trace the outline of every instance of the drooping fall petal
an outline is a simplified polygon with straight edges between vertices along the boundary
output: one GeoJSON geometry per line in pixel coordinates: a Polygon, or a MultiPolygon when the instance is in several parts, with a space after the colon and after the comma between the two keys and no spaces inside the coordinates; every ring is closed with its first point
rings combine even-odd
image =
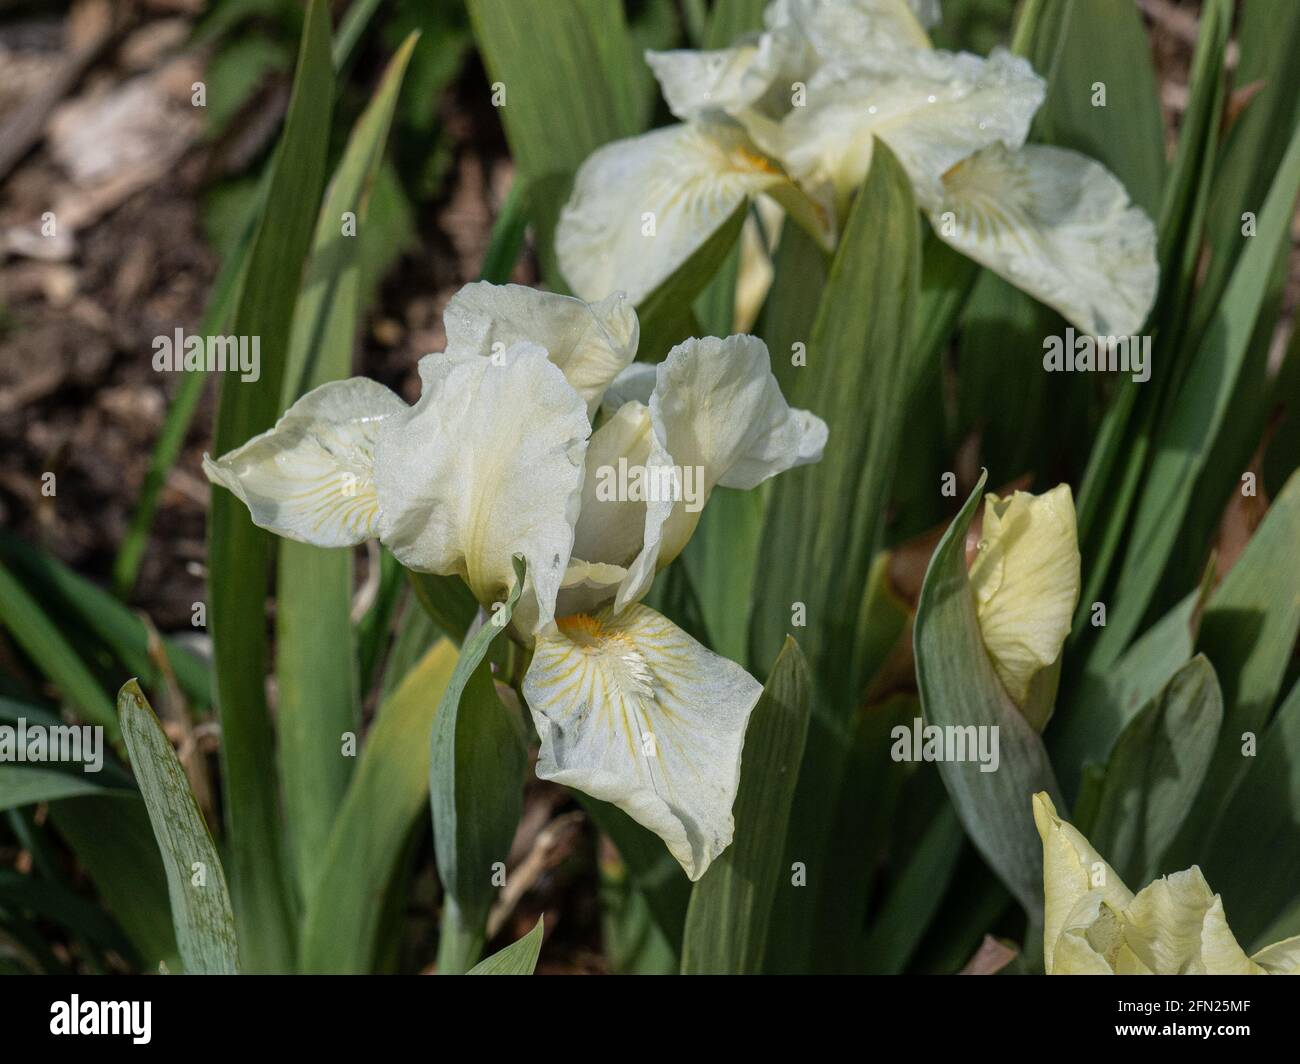
{"type": "Polygon", "coordinates": [[[1154,301],[1158,278],[1155,228],[1145,213],[1131,203],[1123,184],[1100,163],[1070,149],[1028,144],[1016,152],[995,145],[959,163],[943,178],[943,199],[929,213],[938,237],[1062,314],[1076,328],[1091,335],[1124,337],[1139,334],[1154,301]]]}
{"type": "Polygon", "coordinates": [[[739,780],[741,751],[748,719],[761,693],[761,685],[741,667],[711,652],[656,612],[636,604],[617,616],[610,610],[561,618],[550,631],[540,635],[522,687],[541,741],[537,774],[614,804],[660,837],[691,879],[696,881],[733,838],[732,808],[739,780]]]}

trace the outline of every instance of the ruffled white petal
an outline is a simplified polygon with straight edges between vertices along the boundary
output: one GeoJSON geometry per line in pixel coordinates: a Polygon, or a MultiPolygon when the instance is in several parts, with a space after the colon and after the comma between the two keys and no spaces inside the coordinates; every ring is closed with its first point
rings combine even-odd
{"type": "Polygon", "coordinates": [[[928,49],[931,45],[924,28],[937,22],[937,0],[787,0],[774,0],[765,11],[765,22],[770,31],[792,31],[802,38],[822,61],[844,58],[868,58],[894,49],[928,49]]]}
{"type": "Polygon", "coordinates": [[[407,414],[409,407],[392,391],[364,377],[326,383],[298,399],[270,429],[215,461],[205,456],[204,469],[210,481],[228,488],[247,506],[254,524],[285,537],[323,547],[352,546],[378,535],[380,512],[373,474],[374,448],[382,425],[407,414]]]}
{"type": "Polygon", "coordinates": [[[419,367],[424,392],[408,418],[382,431],[376,451],[375,471],[382,514],[381,538],[403,564],[414,570],[463,576],[481,604],[501,602],[513,583],[512,555],[523,554],[528,566],[521,615],[530,618],[529,630],[549,622],[569,560],[582,485],[584,452],[590,429],[583,402],[539,345],[522,343],[508,347],[499,360],[452,353],[425,356],[419,367]]]}
{"type": "Polygon", "coordinates": [[[656,435],[681,477],[684,489],[695,482],[703,496],[694,507],[688,496],[675,503],[666,522],[658,563],[665,566],[683,549],[699,518],[699,508],[716,485],[747,490],[783,471],[820,460],[828,435],[826,423],[811,413],[789,407],[770,368],[770,358],[764,341],[752,336],[738,335],[727,338],[691,339],[673,349],[657,369],[657,383],[649,405],[656,435]]]}
{"type": "Polygon", "coordinates": [[[960,160],[996,142],[1015,149],[1022,146],[1031,121],[1044,96],[1044,84],[1025,60],[999,48],[985,59],[967,53],[921,50],[864,56],[825,65],[808,85],[808,106],[793,109],[781,124],[776,144],[760,135],[760,144],[778,156],[795,178],[811,186],[830,184],[841,208],[867,175],[875,136],[890,147],[909,176],[921,204],[931,208],[943,200],[943,175],[960,160]]]}
{"type": "Polygon", "coordinates": [[[560,619],[555,627],[539,636],[523,687],[541,742],[537,774],[616,805],[661,838],[692,880],[697,880],[733,838],[732,808],[739,780],[742,745],[749,716],[761,693],[761,685],[739,666],[710,652],[659,614],[637,604],[617,617],[606,611],[560,619]]]}
{"type": "Polygon", "coordinates": [[[639,338],[639,323],[635,312],[622,293],[615,293],[590,306],[579,299],[517,285],[495,285],[477,281],[460,289],[443,312],[449,350],[459,353],[474,353],[488,357],[520,341],[540,344],[586,403],[589,416],[593,416],[607,387],[634,358],[639,338]]]}
{"type": "Polygon", "coordinates": [[[1099,336],[1137,336],[1154,301],[1158,278],[1155,226],[1141,209],[1132,205],[1122,183],[1100,163],[1069,149],[1028,144],[1014,153],[996,145],[967,159],[944,176],[943,203],[931,212],[931,222],[940,238],[1057,311],[1080,331],[1099,336]]]}
{"type": "Polygon", "coordinates": [[[765,33],[748,36],[729,48],[707,51],[679,50],[645,53],[645,59],[659,82],[662,93],[671,112],[681,120],[686,121],[706,116],[711,112],[735,115],[757,104],[769,91],[788,62],[787,36],[765,33]]]}
{"type": "Polygon", "coordinates": [[[625,291],[633,304],[640,304],[710,239],[752,195],[790,183],[781,170],[755,150],[739,127],[714,122],[691,122],[612,143],[595,151],[579,168],[571,198],[562,212],[556,232],[556,250],[561,270],[573,291],[584,299],[600,299],[614,291],[625,291]]]}

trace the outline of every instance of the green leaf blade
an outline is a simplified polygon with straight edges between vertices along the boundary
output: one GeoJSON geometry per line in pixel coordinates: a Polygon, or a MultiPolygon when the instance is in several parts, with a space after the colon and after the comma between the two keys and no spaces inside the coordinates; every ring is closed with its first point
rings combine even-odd
{"type": "Polygon", "coordinates": [[[186,971],[191,974],[237,974],[239,967],[234,918],[221,862],[177,756],[137,684],[130,680],[119,693],[118,706],[124,738],[164,863],[178,948],[186,971]]]}

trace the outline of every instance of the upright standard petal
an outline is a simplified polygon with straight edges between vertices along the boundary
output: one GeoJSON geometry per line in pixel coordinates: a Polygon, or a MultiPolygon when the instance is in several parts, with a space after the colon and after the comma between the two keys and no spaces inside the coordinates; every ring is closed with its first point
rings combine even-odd
{"type": "Polygon", "coordinates": [[[924,29],[937,22],[937,0],[776,0],[767,7],[765,21],[770,30],[792,30],[798,33],[821,60],[878,56],[883,52],[898,49],[929,49],[931,43],[924,29]]]}
{"type": "Polygon", "coordinates": [[[938,205],[943,199],[943,175],[964,158],[997,142],[1014,149],[1022,146],[1031,121],[1044,96],[1044,84],[1025,60],[998,48],[986,59],[967,53],[921,50],[868,55],[826,65],[809,83],[807,106],[793,109],[783,121],[775,144],[762,137],[759,143],[779,157],[795,178],[812,186],[831,184],[841,211],[870,168],[874,137],[879,137],[896,154],[924,207],[938,205]]]}
{"type": "Polygon", "coordinates": [[[1008,694],[1036,728],[1045,727],[1055,693],[1054,689],[1037,691],[1031,705],[1031,685],[1037,675],[1057,662],[1069,631],[1080,588],[1081,564],[1074,507],[1069,485],[1061,485],[1038,497],[1020,490],[1003,499],[991,494],[986,497],[980,545],[969,573],[982,640],[997,674],[1008,694]]]}
{"type": "Polygon", "coordinates": [[[787,175],[755,149],[738,126],[713,122],[692,122],[617,141],[598,149],[580,166],[570,200],[561,213],[556,235],[556,250],[561,270],[572,289],[584,299],[598,299],[621,289],[638,306],[713,236],[752,195],[789,185],[787,175]]]}
{"type": "Polygon", "coordinates": [[[1145,213],[1131,203],[1122,183],[1100,163],[1070,149],[1028,144],[1014,153],[996,145],[962,161],[943,177],[943,202],[931,210],[931,222],[940,238],[1057,311],[1079,330],[1097,336],[1125,337],[1139,334],[1154,301],[1158,279],[1155,227],[1145,213]]]}
{"type": "Polygon", "coordinates": [[[1262,974],[1262,968],[1250,961],[1228,927],[1220,897],[1211,891],[1198,867],[1194,867],[1154,881],[1137,894],[1123,912],[1124,944],[1116,959],[1116,974],[1262,974]]]}
{"type": "Polygon", "coordinates": [[[739,780],[742,745],[749,716],[761,693],[761,685],[735,663],[715,655],[653,610],[637,605],[615,617],[609,610],[561,618],[553,628],[539,636],[523,687],[541,742],[537,774],[616,805],[661,838],[692,880],[697,880],[732,840],[732,808],[739,780]]]}
{"type": "Polygon", "coordinates": [[[699,51],[695,50],[647,51],[644,58],[659,82],[662,94],[671,112],[683,122],[703,117],[713,112],[734,116],[758,104],[771,89],[790,60],[788,35],[769,33],[745,37],[726,49],[699,51]]]}
{"type": "Polygon", "coordinates": [[[690,339],[674,348],[656,370],[656,384],[650,399],[651,431],[644,473],[647,490],[643,542],[617,595],[616,610],[638,599],[647,591],[656,571],[670,563],[685,546],[715,485],[748,490],[784,470],[819,461],[828,435],[826,423],[810,412],[789,408],[772,373],[766,345],[754,336],[738,335],[727,338],[690,339]]]}
{"type": "Polygon", "coordinates": [[[650,459],[652,428],[649,408],[640,402],[632,401],[623,404],[592,436],[587,449],[581,508],[575,530],[574,557],[588,562],[627,567],[642,548],[645,521],[644,472],[650,459]]]}
{"type": "Polygon", "coordinates": [[[382,426],[405,416],[410,408],[392,391],[364,377],[326,383],[298,399],[281,417],[274,427],[216,460],[204,457],[204,470],[210,481],[230,489],[248,508],[254,524],[287,538],[323,547],[353,546],[378,535],[381,514],[373,473],[375,445],[382,426]]]}
{"type": "Polygon", "coordinates": [[[1059,817],[1049,796],[1041,792],[1033,796],[1033,813],[1043,847],[1044,885],[1044,952],[1046,971],[1051,975],[1057,943],[1068,926],[1077,926],[1081,923],[1078,907],[1094,891],[1100,896],[1099,900],[1114,910],[1122,910],[1134,897],[1120,878],[1077,829],[1059,817]]]}
{"type": "Polygon", "coordinates": [[[635,357],[639,336],[638,316],[622,293],[614,293],[592,305],[575,298],[517,285],[496,285],[480,281],[461,288],[443,311],[449,351],[492,356],[521,341],[540,344],[587,404],[588,415],[593,417],[608,386],[635,357]]]}
{"type": "Polygon", "coordinates": [[[582,485],[584,452],[590,429],[584,402],[537,344],[514,344],[497,359],[449,353],[426,356],[419,364],[424,393],[408,417],[382,431],[376,451],[375,473],[382,515],[381,539],[407,567],[420,571],[462,575],[481,604],[501,601],[513,582],[512,555],[521,553],[527,561],[526,598],[533,596],[522,615],[537,618],[531,628],[548,624],[569,560],[582,485]]]}

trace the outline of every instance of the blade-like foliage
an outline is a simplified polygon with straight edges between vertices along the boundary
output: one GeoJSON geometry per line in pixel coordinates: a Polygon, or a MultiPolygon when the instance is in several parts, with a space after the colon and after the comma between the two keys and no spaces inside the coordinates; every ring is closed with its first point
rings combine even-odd
{"type": "Polygon", "coordinates": [[[177,756],[138,685],[132,680],[119,691],[118,705],[123,735],[165,867],[177,944],[185,971],[191,974],[236,974],[239,969],[234,919],[222,865],[177,756]]]}

